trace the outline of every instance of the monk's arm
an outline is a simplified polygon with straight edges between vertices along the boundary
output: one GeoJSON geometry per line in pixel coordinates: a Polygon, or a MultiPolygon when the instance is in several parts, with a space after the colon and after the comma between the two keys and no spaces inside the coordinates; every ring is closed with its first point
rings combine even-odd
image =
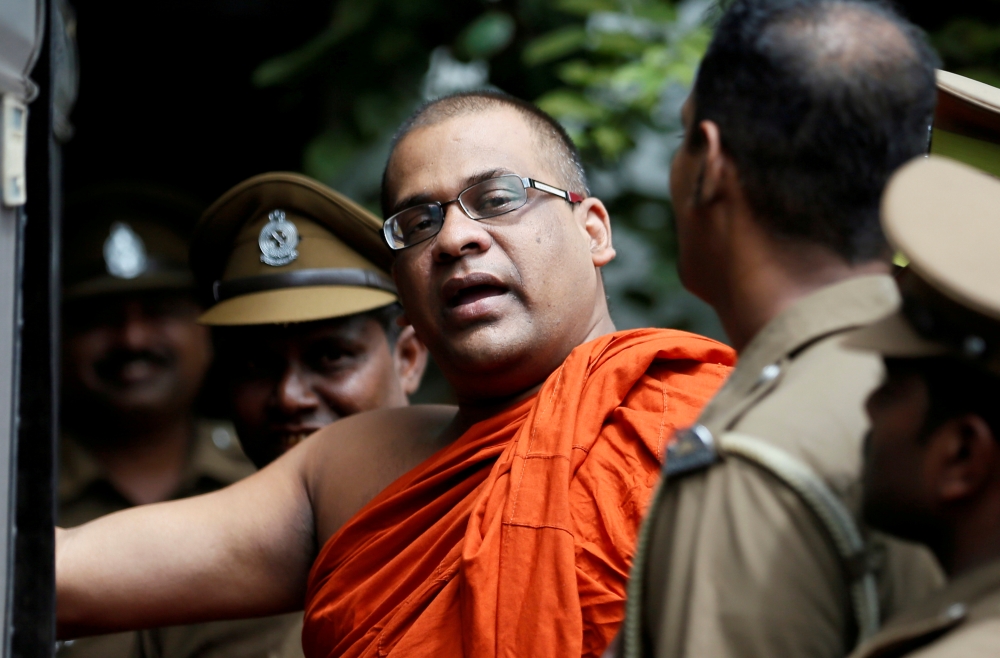
{"type": "Polygon", "coordinates": [[[58,530],[56,555],[58,635],[65,637],[213,619],[266,615],[301,608],[308,574],[315,551],[313,514],[302,471],[310,453],[308,441],[262,471],[225,489],[198,497],[129,509],[69,530],[58,530]]]}
{"type": "Polygon", "coordinates": [[[453,426],[455,407],[421,405],[360,413],[329,425],[255,475],[219,491],[198,497],[129,509],[69,530],[58,531],[56,556],[58,633],[64,637],[226,618],[260,616],[302,608],[309,570],[319,547],[381,490],[437,451],[461,431],[453,426]]]}

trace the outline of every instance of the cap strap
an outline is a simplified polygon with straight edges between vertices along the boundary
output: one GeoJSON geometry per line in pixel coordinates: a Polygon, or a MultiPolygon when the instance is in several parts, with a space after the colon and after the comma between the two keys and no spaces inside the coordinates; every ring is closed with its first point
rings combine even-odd
{"type": "Polygon", "coordinates": [[[265,291],[301,287],[329,286],[333,285],[340,286],[367,287],[385,291],[396,294],[396,286],[386,277],[373,271],[359,268],[318,268],[292,271],[288,272],[247,277],[225,281],[215,281],[213,285],[213,296],[216,302],[239,296],[265,291]]]}

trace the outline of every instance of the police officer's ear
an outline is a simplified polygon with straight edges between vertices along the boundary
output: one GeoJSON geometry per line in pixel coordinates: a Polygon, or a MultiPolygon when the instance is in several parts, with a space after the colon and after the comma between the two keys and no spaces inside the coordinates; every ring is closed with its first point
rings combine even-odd
{"type": "Polygon", "coordinates": [[[721,142],[721,135],[718,125],[709,120],[702,120],[692,129],[698,133],[692,137],[700,145],[701,157],[695,193],[695,203],[699,206],[707,205],[718,199],[727,182],[727,178],[732,176],[730,159],[723,150],[721,142]]]}
{"type": "Polygon", "coordinates": [[[934,431],[929,439],[929,473],[933,479],[934,492],[943,506],[964,503],[977,496],[984,488],[1000,486],[1000,445],[989,424],[981,417],[973,413],[967,413],[947,420],[934,431]]]}

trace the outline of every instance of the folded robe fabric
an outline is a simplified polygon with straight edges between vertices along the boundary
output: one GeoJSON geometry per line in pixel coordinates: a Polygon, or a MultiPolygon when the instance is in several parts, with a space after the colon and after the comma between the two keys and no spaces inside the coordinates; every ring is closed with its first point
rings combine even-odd
{"type": "Polygon", "coordinates": [[[626,584],[639,526],[657,480],[667,444],[676,429],[690,424],[727,376],[736,356],[729,348],[709,339],[680,331],[645,329],[613,333],[577,347],[534,396],[472,427],[458,439],[385,489],[326,543],[315,562],[308,583],[303,643],[308,658],[383,656],[453,658],[600,656],[623,619],[626,584]]]}

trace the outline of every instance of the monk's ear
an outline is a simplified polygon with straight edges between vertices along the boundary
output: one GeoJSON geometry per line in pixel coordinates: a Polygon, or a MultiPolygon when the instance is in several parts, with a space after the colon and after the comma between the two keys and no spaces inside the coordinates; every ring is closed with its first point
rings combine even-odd
{"type": "Polygon", "coordinates": [[[588,197],[579,203],[575,213],[580,222],[588,241],[595,267],[603,267],[613,260],[616,254],[612,244],[612,236],[609,213],[603,203],[595,197],[588,197]]]}

